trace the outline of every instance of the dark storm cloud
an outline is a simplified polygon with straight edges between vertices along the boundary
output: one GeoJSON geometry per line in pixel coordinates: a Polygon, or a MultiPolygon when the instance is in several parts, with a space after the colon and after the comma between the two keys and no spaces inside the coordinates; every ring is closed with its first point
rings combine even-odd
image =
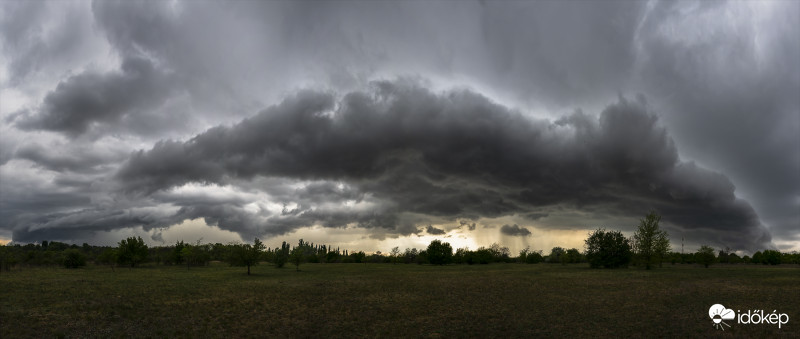
{"type": "Polygon", "coordinates": [[[312,224],[333,228],[356,223],[374,234],[414,234],[423,225],[464,221],[472,231],[478,218],[517,215],[519,225],[561,229],[593,226],[594,221],[638,218],[652,208],[663,214],[669,232],[719,247],[748,248],[768,246],[770,232],[779,246],[795,246],[800,240],[800,179],[800,81],[797,2],[735,1],[671,2],[664,1],[532,2],[261,2],[134,1],[0,3],[2,117],[0,131],[0,236],[14,230],[15,240],[66,237],[140,224],[149,229],[195,217],[245,235],[284,234],[312,224]],[[373,90],[361,92],[371,80],[410,75],[431,80],[424,85],[399,82],[378,82],[373,90]],[[207,184],[209,192],[232,188],[237,194],[171,192],[187,183],[207,184]],[[254,117],[241,120],[298,88],[322,88],[330,91],[302,91],[254,117]],[[650,103],[624,100],[606,105],[616,93],[645,93],[650,103]],[[283,212],[251,204],[262,199],[287,204],[283,212]],[[474,88],[441,93],[426,88],[474,88]],[[132,149],[150,149],[135,153],[118,173],[132,149]],[[552,120],[535,120],[521,114],[534,114],[552,120]],[[52,143],[66,135],[71,143],[52,143]],[[588,111],[566,115],[579,106],[588,111]],[[104,227],[90,218],[110,221],[104,227]]]}
{"type": "Polygon", "coordinates": [[[150,60],[142,58],[128,58],[123,61],[120,72],[104,74],[89,72],[73,76],[60,83],[56,88],[45,97],[41,111],[34,115],[25,117],[17,123],[18,127],[29,130],[40,129],[61,132],[71,136],[83,134],[95,124],[101,124],[117,122],[127,114],[132,114],[154,108],[162,103],[170,94],[170,80],[168,76],[157,69],[150,60]]]}
{"type": "MultiPolygon", "coordinates": [[[[261,175],[308,180],[340,180],[396,208],[392,211],[452,218],[475,218],[537,213],[547,207],[560,206],[589,210],[598,206],[612,212],[635,217],[652,208],[663,212],[666,220],[685,230],[709,228],[741,237],[730,246],[749,249],[769,245],[770,237],[748,203],[734,197],[734,185],[722,175],[679,161],[674,143],[655,116],[648,112],[644,100],[630,101],[623,98],[606,108],[597,119],[579,112],[553,122],[532,120],[465,89],[435,94],[411,80],[375,82],[371,91],[349,93],[338,99],[331,93],[303,91],[235,126],[218,126],[185,142],[162,141],[151,150],[135,152],[116,176],[126,192],[147,194],[193,182],[222,184],[235,180],[248,180],[261,175]]],[[[281,223],[282,228],[308,226],[309,221],[321,219],[316,215],[293,225],[281,223]]],[[[338,224],[348,223],[347,214],[338,224]]]]}
{"type": "Polygon", "coordinates": [[[425,230],[426,232],[427,233],[431,235],[441,235],[446,233],[446,231],[432,226],[433,225],[428,225],[425,230]]]}
{"type": "Polygon", "coordinates": [[[520,227],[520,226],[516,224],[511,225],[505,224],[507,225],[503,225],[500,229],[500,232],[505,235],[514,236],[522,236],[522,237],[531,235],[531,233],[528,229],[524,227],[520,227]]]}
{"type": "Polygon", "coordinates": [[[464,220],[463,220],[459,222],[460,224],[459,228],[466,226],[469,231],[474,231],[477,227],[476,223],[470,223],[464,220]]]}
{"type": "Polygon", "coordinates": [[[116,165],[121,159],[119,155],[107,152],[98,152],[96,147],[80,147],[76,146],[69,150],[73,152],[67,155],[61,150],[46,148],[44,146],[34,143],[28,143],[19,147],[14,154],[14,158],[28,160],[33,162],[38,166],[56,172],[64,172],[66,171],[84,173],[97,173],[107,168],[106,165],[116,165]]]}
{"type": "MultiPolygon", "coordinates": [[[[90,237],[98,232],[126,228],[141,227],[145,230],[167,227],[182,222],[184,219],[177,219],[167,213],[156,213],[151,209],[124,209],[119,206],[111,208],[104,206],[104,208],[84,209],[71,212],[60,212],[38,215],[20,214],[6,221],[15,226],[13,230],[13,240],[20,242],[34,242],[51,239],[73,241],[90,237]]],[[[67,203],[58,207],[68,206],[67,203]]]]}
{"type": "Polygon", "coordinates": [[[754,205],[775,236],[799,238],[800,216],[797,197],[800,188],[800,104],[797,94],[800,90],[800,68],[796,67],[800,56],[800,46],[796,37],[800,21],[800,2],[719,2],[713,1],[694,6],[684,6],[676,2],[656,2],[643,18],[639,36],[642,85],[669,115],[665,120],[682,146],[683,155],[700,160],[706,165],[724,171],[736,182],[739,189],[754,205]],[[710,20],[724,11],[733,15],[744,14],[736,19],[710,20]],[[769,9],[770,17],[764,17],[764,12],[756,11],[760,6],[769,9]],[[706,34],[693,34],[699,29],[706,34]]]}

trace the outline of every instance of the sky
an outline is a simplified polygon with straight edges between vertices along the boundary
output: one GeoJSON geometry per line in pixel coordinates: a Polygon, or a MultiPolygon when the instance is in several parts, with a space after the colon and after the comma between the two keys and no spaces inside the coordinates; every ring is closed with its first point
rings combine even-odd
{"type": "Polygon", "coordinates": [[[424,247],[433,239],[443,239],[457,248],[502,244],[515,252],[526,247],[548,253],[553,246],[582,249],[587,232],[601,227],[631,234],[648,211],[657,212],[675,250],[695,251],[702,244],[748,253],[761,249],[800,250],[800,2],[792,1],[266,1],[2,1],[0,9],[0,242],[26,243],[46,241],[111,245],[128,236],[140,236],[151,245],[170,245],[179,240],[223,243],[261,238],[268,246],[300,240],[371,252],[424,247]]]}

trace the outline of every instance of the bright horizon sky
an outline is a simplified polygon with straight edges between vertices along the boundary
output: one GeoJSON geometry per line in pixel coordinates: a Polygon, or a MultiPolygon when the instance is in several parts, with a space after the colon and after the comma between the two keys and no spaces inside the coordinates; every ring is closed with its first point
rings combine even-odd
{"type": "Polygon", "coordinates": [[[599,227],[631,233],[650,210],[657,211],[676,251],[684,237],[687,252],[703,244],[750,253],[760,249],[800,250],[800,43],[797,38],[800,3],[791,1],[570,1],[483,2],[462,1],[329,2],[177,1],[3,1],[0,11],[0,242],[38,243],[43,240],[112,245],[124,237],[139,235],[152,245],[169,245],[178,240],[216,242],[264,240],[270,246],[299,239],[370,252],[424,247],[435,237],[471,249],[497,242],[515,252],[527,247],[547,253],[554,246],[582,249],[586,233],[599,227]]]}

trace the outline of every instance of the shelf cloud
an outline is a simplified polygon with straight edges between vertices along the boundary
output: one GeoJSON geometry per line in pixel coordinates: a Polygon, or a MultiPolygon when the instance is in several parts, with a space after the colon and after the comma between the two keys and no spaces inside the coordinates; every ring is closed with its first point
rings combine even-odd
{"type": "Polygon", "coordinates": [[[0,5],[0,183],[0,241],[35,242],[46,240],[113,243],[119,234],[140,234],[157,243],[172,241],[164,230],[194,219],[249,240],[257,236],[272,241],[288,236],[344,234],[370,246],[389,237],[408,244],[427,237],[446,237],[460,246],[486,246],[495,241],[509,241],[511,246],[581,246],[577,233],[600,227],[631,232],[644,214],[656,210],[673,241],[746,251],[768,248],[800,251],[800,102],[800,81],[797,2],[626,2],[199,2],[78,1],[72,2],[5,2],[0,5]]]}

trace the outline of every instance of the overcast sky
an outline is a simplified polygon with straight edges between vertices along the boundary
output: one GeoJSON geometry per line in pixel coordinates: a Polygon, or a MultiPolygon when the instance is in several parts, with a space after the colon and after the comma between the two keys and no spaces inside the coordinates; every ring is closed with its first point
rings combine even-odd
{"type": "Polygon", "coordinates": [[[205,1],[2,1],[0,13],[0,241],[113,244],[125,236],[139,235],[155,246],[180,240],[210,242],[250,241],[257,236],[270,245],[301,239],[354,249],[384,252],[395,246],[423,248],[434,237],[471,249],[497,242],[514,250],[582,247],[587,231],[601,227],[631,232],[650,209],[658,212],[676,250],[694,250],[701,244],[750,252],[760,249],[800,250],[800,2],[792,1],[592,1],[362,1],[205,1]]]}

